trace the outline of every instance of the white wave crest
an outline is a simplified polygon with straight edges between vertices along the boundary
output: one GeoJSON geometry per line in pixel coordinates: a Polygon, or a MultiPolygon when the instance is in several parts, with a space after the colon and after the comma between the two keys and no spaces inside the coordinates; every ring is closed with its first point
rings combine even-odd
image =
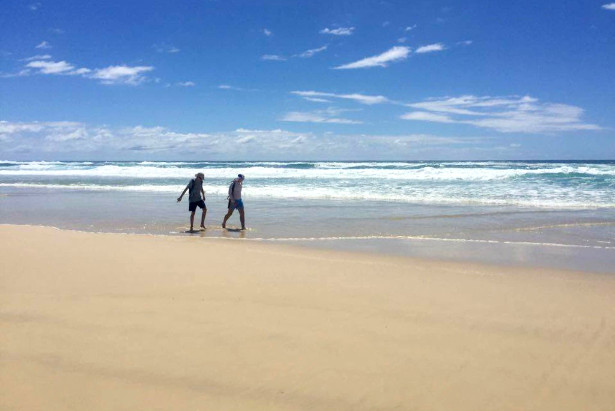
{"type": "MultiPolygon", "coordinates": [[[[462,190],[453,191],[445,187],[435,190],[413,190],[402,192],[387,190],[381,191],[357,189],[353,187],[343,187],[313,186],[308,188],[297,185],[263,185],[244,188],[244,198],[265,199],[312,200],[332,200],[347,201],[351,200],[419,204],[498,206],[514,206],[556,209],[582,209],[615,208],[615,202],[609,201],[611,197],[597,196],[592,192],[555,192],[540,196],[536,195],[521,195],[522,190],[516,195],[501,196],[501,194],[487,191],[467,193],[462,190]]],[[[73,184],[6,183],[0,183],[1,187],[59,190],[106,191],[180,194],[185,185],[157,185],[153,184],[137,185],[73,184]]],[[[208,195],[227,196],[227,186],[205,184],[204,189],[208,195]]]]}
{"type": "Polygon", "coordinates": [[[33,162],[0,168],[0,176],[61,176],[84,177],[116,177],[142,179],[151,179],[190,178],[198,172],[205,172],[206,178],[223,179],[231,179],[241,172],[249,179],[336,179],[353,180],[366,179],[420,181],[489,181],[554,174],[563,177],[579,174],[594,176],[615,176],[615,166],[565,165],[552,165],[542,168],[529,168],[449,167],[423,166],[419,168],[405,168],[383,169],[384,163],[378,163],[381,167],[367,167],[369,163],[323,163],[315,168],[285,168],[266,166],[262,164],[243,167],[198,168],[180,167],[172,165],[181,163],[165,163],[164,167],[143,162],[136,165],[124,165],[106,164],[94,166],[87,163],[33,162]],[[348,170],[350,164],[354,167],[365,167],[348,170]]]}

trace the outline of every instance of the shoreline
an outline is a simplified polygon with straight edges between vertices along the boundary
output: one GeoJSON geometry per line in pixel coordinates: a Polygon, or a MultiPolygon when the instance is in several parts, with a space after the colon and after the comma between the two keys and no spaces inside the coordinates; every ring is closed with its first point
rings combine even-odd
{"type": "MultiPolygon", "coordinates": [[[[197,239],[208,242],[223,241],[244,241],[250,243],[295,248],[306,250],[328,251],[348,253],[352,255],[367,255],[399,258],[425,262],[438,262],[456,264],[466,264],[492,267],[526,269],[551,270],[604,275],[615,274],[615,269],[607,265],[602,269],[591,269],[571,267],[567,264],[559,266],[550,261],[538,264],[534,261],[525,261],[503,260],[499,257],[490,261],[485,259],[486,254],[466,257],[443,257],[439,255],[431,256],[421,253],[414,255],[408,254],[407,250],[393,249],[389,246],[387,251],[383,246],[369,247],[370,243],[386,241],[393,241],[431,243],[441,242],[445,245],[458,245],[464,247],[473,246],[518,247],[529,247],[538,250],[546,248],[606,252],[615,248],[611,246],[523,242],[445,238],[435,238],[416,236],[375,236],[353,237],[287,238],[245,237],[246,233],[232,228],[226,231],[216,226],[215,231],[224,231],[226,235],[206,236],[207,231],[158,233],[120,232],[69,228],[40,224],[22,224],[0,223],[0,228],[5,227],[48,228],[60,231],[67,231],[88,234],[117,235],[169,238],[188,238],[197,239]],[[358,247],[354,242],[358,242],[369,245],[366,247],[358,247]],[[331,246],[332,242],[340,245],[331,246]]],[[[211,225],[206,225],[211,232],[211,225]]],[[[571,259],[575,256],[566,256],[571,259]]]]}
{"type": "MultiPolygon", "coordinates": [[[[99,164],[70,163],[5,165],[0,171],[4,183],[52,184],[55,189],[0,187],[0,223],[53,226],[90,232],[145,233],[183,236],[188,219],[187,205],[162,190],[174,187],[180,192],[193,168],[202,168],[215,191],[207,194],[207,232],[194,236],[213,237],[241,237],[254,242],[276,242],[311,248],[366,252],[428,259],[525,267],[539,267],[610,273],[615,273],[615,207],[594,208],[592,204],[613,205],[612,193],[607,190],[615,165],[610,163],[592,165],[511,163],[503,167],[488,163],[473,163],[469,165],[361,163],[316,163],[306,169],[295,164],[244,163],[242,170],[249,174],[249,183],[245,188],[247,233],[235,233],[220,229],[220,224],[227,211],[226,195],[216,193],[227,186],[225,177],[236,167],[230,164],[215,167],[211,164],[171,163],[128,164],[112,161],[99,164]],[[485,200],[517,204],[519,191],[530,194],[533,206],[484,205],[485,200]],[[72,186],[115,187],[121,191],[97,191],[65,189],[72,186]],[[396,201],[372,201],[370,196],[383,194],[396,201]],[[584,203],[583,209],[568,208],[573,203],[584,203]],[[435,197],[447,199],[451,204],[438,204],[435,197]],[[470,197],[478,202],[464,202],[470,197]]],[[[237,225],[236,212],[230,224],[237,225]]]]}
{"type": "Polygon", "coordinates": [[[372,409],[492,410],[551,410],[608,409],[615,401],[615,384],[611,377],[615,364],[615,311],[612,306],[615,278],[607,275],[559,270],[458,263],[240,241],[198,241],[183,237],[79,232],[48,228],[0,225],[1,285],[0,383],[5,389],[0,404],[3,409],[166,409],[298,410],[303,409],[365,410],[372,409]]]}

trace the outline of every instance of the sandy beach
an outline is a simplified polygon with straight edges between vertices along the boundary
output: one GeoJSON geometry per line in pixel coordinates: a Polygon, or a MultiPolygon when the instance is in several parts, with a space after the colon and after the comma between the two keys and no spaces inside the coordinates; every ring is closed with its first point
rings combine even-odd
{"type": "Polygon", "coordinates": [[[615,279],[613,275],[420,260],[398,257],[316,250],[250,242],[182,237],[86,233],[49,228],[0,225],[0,410],[536,410],[614,410],[615,397],[615,279]]]}

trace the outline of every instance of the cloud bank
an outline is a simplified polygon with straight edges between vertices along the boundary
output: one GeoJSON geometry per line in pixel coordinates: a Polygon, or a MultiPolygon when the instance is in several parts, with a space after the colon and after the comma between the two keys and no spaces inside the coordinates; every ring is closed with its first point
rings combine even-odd
{"type": "Polygon", "coordinates": [[[18,122],[0,121],[0,141],[4,141],[0,148],[0,158],[34,158],[117,159],[161,159],[168,160],[173,158],[230,160],[235,159],[288,159],[288,152],[300,153],[302,159],[408,159],[409,153],[418,154],[451,146],[457,153],[460,147],[472,147],[482,140],[474,138],[445,137],[423,134],[381,135],[316,133],[310,132],[295,132],[281,129],[259,130],[240,128],[233,131],[210,133],[199,132],[189,133],[180,133],[164,127],[145,127],[141,126],[114,128],[102,126],[92,126],[78,122],[18,122]]]}
{"type": "Polygon", "coordinates": [[[408,106],[422,111],[413,111],[402,115],[401,118],[407,120],[446,123],[467,124],[504,133],[532,133],[543,134],[557,132],[581,130],[601,130],[600,126],[584,122],[582,118],[584,110],[576,106],[554,103],[540,103],[538,99],[527,96],[522,97],[514,96],[496,97],[467,95],[467,96],[432,99],[417,103],[409,104],[408,106]]]}

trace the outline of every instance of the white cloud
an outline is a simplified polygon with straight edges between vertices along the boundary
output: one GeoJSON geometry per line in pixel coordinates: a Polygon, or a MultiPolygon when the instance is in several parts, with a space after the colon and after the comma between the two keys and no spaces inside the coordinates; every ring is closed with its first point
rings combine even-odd
{"type": "Polygon", "coordinates": [[[50,44],[46,41],[42,41],[42,42],[38,44],[35,48],[40,49],[48,49],[52,48],[50,44]]]}
{"type": "Polygon", "coordinates": [[[90,78],[98,79],[104,84],[123,84],[136,85],[142,83],[147,78],[142,74],[153,70],[154,68],[150,66],[135,66],[133,67],[122,65],[112,66],[101,69],[96,69],[90,78]]]}
{"type": "Polygon", "coordinates": [[[216,87],[217,88],[221,90],[230,90],[235,91],[250,92],[259,91],[258,89],[250,88],[239,87],[226,84],[221,84],[216,87]]]}
{"type": "Polygon", "coordinates": [[[311,91],[293,91],[290,93],[301,96],[305,98],[314,98],[327,97],[353,100],[360,103],[368,105],[379,104],[389,102],[389,100],[385,97],[380,95],[374,96],[355,93],[349,94],[339,94],[323,92],[311,91]]]}
{"type": "Polygon", "coordinates": [[[269,37],[270,36],[273,34],[271,31],[266,28],[263,31],[264,35],[269,37]]]}
{"type": "Polygon", "coordinates": [[[313,102],[324,103],[328,103],[331,101],[326,99],[315,97],[304,97],[305,100],[313,102]]]}
{"type": "Polygon", "coordinates": [[[285,114],[279,121],[292,122],[300,122],[323,123],[350,124],[361,124],[363,122],[344,118],[335,117],[331,115],[335,113],[328,110],[318,110],[320,111],[308,112],[290,112],[285,114]]]}
{"type": "Polygon", "coordinates": [[[607,10],[615,10],[615,3],[610,3],[608,4],[601,5],[603,6],[601,7],[607,10]]]}
{"type": "Polygon", "coordinates": [[[175,46],[162,43],[163,44],[154,44],[152,47],[159,53],[167,53],[174,54],[180,52],[181,50],[175,46]]]}
{"type": "Polygon", "coordinates": [[[431,113],[429,112],[411,112],[403,115],[400,118],[407,120],[414,120],[435,122],[450,123],[455,122],[451,118],[445,115],[431,113]]]}
{"type": "Polygon", "coordinates": [[[400,43],[405,43],[407,41],[407,37],[401,37],[397,39],[397,42],[400,43]]]}
{"type": "Polygon", "coordinates": [[[441,51],[445,49],[444,45],[440,43],[434,43],[436,44],[432,44],[425,46],[420,47],[414,52],[419,54],[424,53],[433,52],[437,51],[441,51]]]}
{"type": "Polygon", "coordinates": [[[179,82],[175,84],[182,87],[194,87],[196,84],[194,82],[190,81],[186,81],[184,82],[179,82]]]}
{"type": "Polygon", "coordinates": [[[41,6],[41,3],[37,3],[39,2],[31,4],[28,6],[30,10],[34,11],[38,10],[41,6]]]}
{"type": "Polygon", "coordinates": [[[39,132],[44,129],[44,125],[36,122],[32,123],[21,123],[4,121],[0,121],[0,135],[4,135],[13,134],[24,132],[39,132]]]}
{"type": "Polygon", "coordinates": [[[469,95],[459,97],[432,99],[407,105],[412,108],[422,110],[404,114],[400,118],[408,120],[467,124],[504,133],[547,133],[580,130],[600,130],[600,126],[582,121],[584,110],[578,107],[564,104],[552,103],[541,103],[535,98],[528,96],[520,97],[516,96],[496,97],[485,96],[481,97],[469,95]]]}
{"type": "MultiPolygon", "coordinates": [[[[311,58],[316,54],[326,50],[329,46],[325,45],[324,46],[317,48],[307,50],[299,54],[295,54],[289,57],[294,58],[298,57],[301,58],[311,58]]],[[[261,60],[272,61],[286,61],[287,57],[280,55],[265,54],[261,56],[261,60]]]]}
{"type": "Polygon", "coordinates": [[[14,73],[6,73],[0,72],[0,78],[9,78],[20,77],[29,76],[31,73],[30,69],[23,69],[18,72],[14,73]]]}
{"type": "Polygon", "coordinates": [[[467,46],[471,45],[474,42],[471,40],[464,40],[466,41],[462,41],[457,43],[458,45],[467,46]]]}
{"type": "Polygon", "coordinates": [[[72,75],[86,75],[91,72],[91,70],[87,68],[79,68],[70,73],[72,75]]]}
{"type": "Polygon", "coordinates": [[[27,67],[39,69],[42,74],[57,74],[64,73],[72,71],[75,67],[64,61],[57,62],[49,61],[31,61],[25,66],[27,67]]]}
{"type": "MultiPolygon", "coordinates": [[[[104,84],[120,84],[137,85],[147,80],[145,73],[153,70],[153,66],[134,66],[134,67],[123,65],[111,66],[99,69],[77,68],[72,64],[65,61],[51,61],[49,55],[43,55],[24,59],[28,62],[23,70],[15,74],[0,74],[0,77],[12,77],[25,76],[33,74],[52,75],[69,75],[80,76],[91,79],[99,80],[104,84]],[[35,60],[35,58],[40,58],[40,60],[35,60]]],[[[194,84],[190,82],[184,82],[177,85],[189,86],[194,84]]]]}
{"type": "Polygon", "coordinates": [[[285,57],[278,55],[273,55],[267,54],[261,56],[261,60],[270,61],[285,61],[286,59],[285,57]]]}
{"type": "Polygon", "coordinates": [[[355,62],[335,67],[335,69],[351,69],[375,67],[377,66],[382,67],[386,67],[389,63],[404,60],[406,59],[410,52],[410,48],[403,46],[396,46],[379,55],[365,58],[355,62]]]}
{"type": "Polygon", "coordinates": [[[56,142],[63,142],[67,141],[84,139],[88,137],[88,133],[84,125],[77,125],[79,126],[69,127],[71,126],[65,127],[61,126],[56,128],[55,132],[48,134],[45,138],[46,140],[56,142]]]}
{"type": "Polygon", "coordinates": [[[406,32],[409,31],[415,30],[414,29],[418,26],[415,24],[411,26],[407,26],[405,29],[406,32]]]}
{"type": "Polygon", "coordinates": [[[442,99],[430,99],[424,102],[409,104],[410,107],[435,112],[451,114],[468,115],[481,115],[480,112],[470,110],[466,107],[476,107],[480,105],[490,105],[492,106],[504,104],[507,102],[513,103],[517,100],[489,98],[478,98],[474,96],[461,96],[442,99]]]}
{"type": "Polygon", "coordinates": [[[326,50],[328,46],[326,45],[323,46],[318,48],[306,50],[306,51],[298,55],[298,57],[305,58],[310,58],[316,54],[326,50]]]}
{"type": "Polygon", "coordinates": [[[85,74],[90,72],[90,70],[85,68],[76,69],[73,65],[65,61],[61,61],[57,62],[53,61],[42,60],[40,61],[31,61],[25,66],[29,68],[38,69],[40,74],[70,75],[80,75],[85,74]]]}
{"type": "Polygon", "coordinates": [[[347,36],[352,35],[355,28],[353,27],[342,27],[334,29],[325,28],[321,30],[320,31],[321,34],[328,34],[340,36],[347,36]]]}
{"type": "Polygon", "coordinates": [[[43,55],[37,55],[27,58],[20,60],[22,61],[26,61],[43,60],[47,60],[52,58],[52,56],[47,54],[43,55]]]}

